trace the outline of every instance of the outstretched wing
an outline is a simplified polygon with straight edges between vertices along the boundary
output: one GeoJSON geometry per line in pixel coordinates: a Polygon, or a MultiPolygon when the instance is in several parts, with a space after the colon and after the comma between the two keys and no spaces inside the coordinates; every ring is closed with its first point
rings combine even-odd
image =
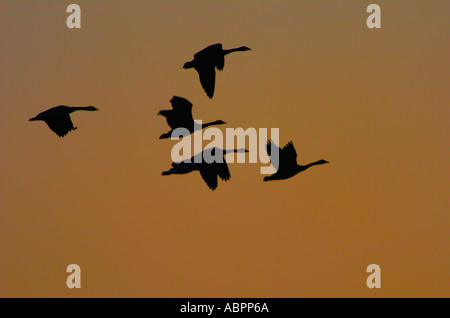
{"type": "Polygon", "coordinates": [[[174,111],[183,121],[193,121],[192,110],[193,105],[190,101],[184,98],[176,96],[174,96],[170,101],[174,111]]]}
{"type": "Polygon", "coordinates": [[[76,129],[76,127],[74,127],[70,117],[69,114],[59,114],[56,118],[56,116],[52,118],[46,119],[45,121],[50,129],[54,132],[60,137],[64,137],[68,132],[76,129]]]}
{"type": "Polygon", "coordinates": [[[283,166],[288,166],[288,167],[297,165],[297,154],[293,144],[290,140],[281,150],[280,157],[280,161],[283,166]]]}
{"type": "Polygon", "coordinates": [[[203,65],[196,68],[196,69],[199,74],[200,81],[203,88],[209,98],[212,98],[214,94],[215,84],[215,69],[213,65],[203,65]]]}
{"type": "Polygon", "coordinates": [[[217,171],[218,176],[224,181],[228,181],[229,180],[231,176],[229,171],[228,166],[225,160],[224,159],[222,163],[215,163],[215,164],[217,171]]]}
{"type": "Polygon", "coordinates": [[[173,96],[173,97],[170,102],[171,102],[172,107],[176,112],[183,113],[190,113],[192,112],[192,108],[193,106],[191,102],[185,98],[177,96],[173,96]]]}
{"type": "Polygon", "coordinates": [[[202,164],[202,166],[199,170],[201,175],[203,179],[211,190],[215,190],[217,187],[218,182],[217,177],[217,173],[212,164],[202,164]]]}
{"type": "Polygon", "coordinates": [[[280,166],[283,169],[297,165],[297,154],[292,142],[292,141],[288,142],[282,149],[277,146],[273,141],[269,140],[266,145],[266,150],[271,160],[272,164],[278,171],[280,166]],[[279,167],[277,167],[277,159],[274,153],[277,150],[279,155],[278,159],[279,167]]]}
{"type": "Polygon", "coordinates": [[[280,149],[272,140],[268,140],[266,144],[266,150],[269,156],[270,157],[271,157],[272,151],[272,150],[277,151],[278,151],[279,153],[280,149]]]}
{"type": "Polygon", "coordinates": [[[278,172],[280,166],[281,150],[272,140],[268,140],[268,141],[266,144],[266,150],[270,158],[271,163],[275,168],[278,172]]]}
{"type": "Polygon", "coordinates": [[[173,109],[169,110],[161,110],[158,114],[166,117],[167,122],[170,127],[174,129],[181,127],[187,127],[192,124],[193,120],[192,113],[192,104],[186,99],[178,96],[174,96],[170,101],[173,109]]]}

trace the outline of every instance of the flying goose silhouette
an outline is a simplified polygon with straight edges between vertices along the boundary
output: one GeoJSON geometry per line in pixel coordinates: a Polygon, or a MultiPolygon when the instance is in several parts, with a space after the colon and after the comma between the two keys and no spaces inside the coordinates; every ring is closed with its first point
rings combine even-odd
{"type": "Polygon", "coordinates": [[[70,117],[70,114],[75,111],[81,110],[88,111],[98,111],[98,108],[93,106],[79,107],[73,107],[61,105],[49,109],[37,115],[36,117],[29,119],[29,121],[38,121],[40,120],[45,121],[49,128],[54,132],[60,137],[64,137],[67,133],[73,130],[77,129],[77,127],[74,127],[70,117]]]}
{"type": "Polygon", "coordinates": [[[269,176],[264,177],[264,181],[279,180],[288,179],[305,170],[312,166],[317,165],[329,163],[328,161],[322,159],[311,163],[304,166],[297,164],[297,154],[292,141],[288,142],[282,149],[278,147],[275,143],[269,140],[266,145],[266,150],[273,164],[276,157],[271,156],[271,152],[278,150],[279,153],[278,166],[277,172],[269,176]]]}
{"type": "Polygon", "coordinates": [[[192,103],[186,99],[178,96],[174,96],[170,101],[173,109],[169,110],[163,110],[159,111],[158,115],[164,116],[167,122],[171,129],[172,130],[162,135],[158,138],[163,139],[170,138],[174,129],[181,128],[186,128],[191,134],[195,131],[200,130],[209,126],[213,125],[217,125],[226,124],[224,121],[220,120],[203,124],[200,124],[194,121],[192,114],[192,103]]]}
{"type": "Polygon", "coordinates": [[[218,177],[227,182],[231,176],[226,162],[224,156],[226,154],[235,152],[237,153],[248,152],[248,150],[243,148],[226,150],[221,149],[217,147],[212,147],[205,150],[187,160],[179,162],[173,162],[170,170],[162,172],[162,176],[174,174],[186,174],[196,170],[199,171],[201,176],[210,189],[214,191],[217,187],[218,183],[218,177]]]}
{"type": "Polygon", "coordinates": [[[198,72],[200,79],[201,84],[206,93],[209,98],[212,98],[214,94],[215,82],[215,69],[216,67],[219,71],[223,70],[225,61],[224,60],[225,55],[233,52],[240,51],[247,51],[252,49],[244,46],[238,48],[230,49],[226,50],[222,49],[222,44],[218,43],[207,47],[194,55],[194,59],[190,62],[186,62],[183,67],[185,69],[194,68],[198,72]]]}

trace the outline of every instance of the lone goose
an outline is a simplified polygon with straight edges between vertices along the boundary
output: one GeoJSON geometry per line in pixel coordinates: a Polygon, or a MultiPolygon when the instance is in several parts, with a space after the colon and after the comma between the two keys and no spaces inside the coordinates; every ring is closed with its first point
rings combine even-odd
{"type": "Polygon", "coordinates": [[[173,162],[170,170],[162,172],[162,176],[174,174],[186,174],[198,170],[201,176],[211,190],[216,190],[218,183],[218,176],[224,181],[228,181],[231,176],[226,162],[224,156],[226,154],[235,152],[237,153],[248,152],[248,150],[243,148],[237,149],[225,150],[215,147],[207,149],[187,160],[180,162],[173,162]]]}
{"type": "Polygon", "coordinates": [[[194,55],[194,60],[191,61],[184,64],[183,68],[185,69],[194,68],[199,74],[201,84],[206,93],[209,98],[212,98],[214,94],[215,82],[215,67],[220,71],[222,71],[224,67],[224,58],[227,54],[238,51],[247,51],[252,49],[245,46],[237,48],[226,50],[222,49],[222,44],[218,43],[207,47],[194,55]]]}
{"type": "Polygon", "coordinates": [[[264,177],[264,181],[277,180],[281,180],[290,178],[312,166],[317,165],[329,163],[328,161],[322,159],[311,163],[304,166],[297,164],[297,154],[292,142],[292,140],[288,143],[281,149],[270,140],[266,143],[266,149],[268,154],[272,162],[274,159],[271,155],[271,150],[279,150],[279,163],[277,172],[269,176],[264,177]]]}
{"type": "Polygon", "coordinates": [[[54,132],[60,137],[64,137],[67,133],[73,130],[77,129],[77,127],[74,127],[70,117],[70,113],[80,110],[91,111],[98,111],[98,108],[93,106],[81,107],[73,107],[61,105],[49,109],[37,115],[36,117],[29,119],[29,121],[38,121],[40,120],[45,121],[49,128],[54,132]]]}
{"type": "Polygon", "coordinates": [[[226,124],[224,121],[220,120],[203,124],[201,124],[194,122],[192,114],[192,103],[186,99],[178,96],[174,96],[170,101],[173,109],[169,110],[162,110],[157,114],[166,117],[166,119],[168,124],[172,130],[160,136],[159,139],[163,139],[170,138],[174,129],[180,128],[184,128],[188,129],[190,133],[207,127],[213,125],[217,125],[226,124]]]}

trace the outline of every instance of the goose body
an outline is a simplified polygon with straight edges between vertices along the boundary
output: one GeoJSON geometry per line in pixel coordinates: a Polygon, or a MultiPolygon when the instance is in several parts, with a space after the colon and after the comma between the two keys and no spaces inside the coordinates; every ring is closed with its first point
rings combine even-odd
{"type": "Polygon", "coordinates": [[[184,69],[194,68],[198,72],[201,84],[206,93],[209,98],[212,98],[214,94],[215,84],[215,71],[216,67],[219,71],[222,71],[224,67],[225,61],[225,55],[233,52],[240,51],[247,51],[252,49],[245,46],[237,48],[226,50],[222,49],[222,44],[218,43],[218,44],[211,45],[195,54],[193,60],[184,64],[184,69]]]}
{"type": "Polygon", "coordinates": [[[221,120],[216,121],[203,124],[196,123],[193,118],[192,113],[192,103],[186,99],[178,96],[174,96],[171,100],[172,109],[168,110],[162,110],[157,114],[165,117],[167,122],[171,129],[172,130],[158,137],[161,139],[170,138],[174,129],[181,128],[186,128],[191,134],[195,131],[200,130],[209,126],[214,125],[218,125],[225,124],[225,122],[221,120]]]}
{"type": "Polygon", "coordinates": [[[322,159],[304,166],[297,164],[297,154],[294,146],[291,140],[289,143],[287,143],[281,150],[276,144],[269,140],[266,146],[266,150],[268,154],[271,159],[272,163],[277,159],[271,154],[273,150],[278,150],[279,157],[278,158],[278,164],[275,163],[274,166],[278,165],[277,172],[269,176],[264,177],[264,181],[278,180],[282,180],[290,178],[314,165],[318,165],[322,164],[329,163],[328,161],[322,159]]]}
{"type": "Polygon", "coordinates": [[[69,132],[78,128],[73,125],[71,119],[70,114],[75,111],[81,110],[88,111],[95,111],[99,110],[94,106],[78,107],[73,107],[61,105],[49,109],[39,114],[33,118],[29,119],[29,121],[44,121],[52,131],[56,133],[59,137],[63,137],[69,132]]]}
{"type": "Polygon", "coordinates": [[[188,160],[180,162],[173,162],[170,170],[162,172],[162,176],[174,174],[186,174],[195,171],[199,171],[202,178],[211,190],[216,190],[218,183],[218,177],[224,181],[228,181],[231,177],[228,167],[224,157],[225,154],[233,152],[248,152],[248,150],[242,148],[240,149],[225,150],[215,147],[206,149],[188,160]]]}

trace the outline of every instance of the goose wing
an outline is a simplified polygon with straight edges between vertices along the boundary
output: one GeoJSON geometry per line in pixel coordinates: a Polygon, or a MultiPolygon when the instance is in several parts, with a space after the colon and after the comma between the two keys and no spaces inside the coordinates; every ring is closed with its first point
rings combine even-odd
{"type": "Polygon", "coordinates": [[[177,112],[182,113],[191,114],[193,105],[192,104],[190,101],[185,98],[177,96],[175,96],[170,100],[173,109],[177,112]]]}
{"type": "Polygon", "coordinates": [[[266,150],[270,158],[273,165],[277,168],[275,160],[276,160],[275,156],[272,154],[272,150],[274,151],[278,151],[279,155],[279,167],[286,168],[297,165],[297,154],[292,142],[292,141],[288,142],[282,149],[277,146],[273,141],[269,140],[266,145],[266,150]]]}
{"type": "Polygon", "coordinates": [[[266,144],[266,150],[270,158],[271,163],[275,168],[278,171],[280,167],[281,155],[281,150],[272,140],[268,140],[268,141],[266,144]],[[278,159],[274,154],[274,153],[278,153],[278,159]]]}
{"type": "Polygon", "coordinates": [[[224,159],[222,163],[215,163],[218,175],[223,181],[227,181],[229,180],[231,176],[229,171],[228,166],[225,160],[224,159]]]}
{"type": "Polygon", "coordinates": [[[271,156],[271,154],[272,150],[279,151],[280,151],[280,149],[272,140],[268,140],[268,142],[266,144],[266,150],[269,156],[270,158],[271,156]]]}
{"type": "Polygon", "coordinates": [[[211,190],[215,190],[217,187],[218,182],[217,177],[217,172],[214,168],[213,164],[207,164],[205,162],[199,170],[202,177],[205,182],[211,190]]]}
{"type": "Polygon", "coordinates": [[[210,64],[217,68],[219,71],[223,70],[224,66],[224,56],[223,51],[222,44],[218,43],[209,46],[194,55],[194,59],[197,59],[210,64]]]}
{"type": "Polygon", "coordinates": [[[74,127],[69,114],[58,114],[58,116],[54,116],[45,120],[46,123],[51,130],[56,133],[59,137],[63,137],[69,132],[76,129],[76,127],[74,127]]]}
{"type": "Polygon", "coordinates": [[[192,117],[192,103],[185,98],[176,96],[175,96],[169,101],[172,105],[172,107],[176,114],[180,117],[180,121],[195,121],[192,117]]]}
{"type": "Polygon", "coordinates": [[[174,129],[181,127],[188,127],[192,124],[193,120],[192,113],[192,104],[186,99],[178,96],[174,96],[171,100],[172,109],[168,110],[162,110],[157,114],[164,116],[169,126],[174,129]]]}
{"type": "Polygon", "coordinates": [[[215,84],[215,69],[213,65],[207,65],[205,64],[200,66],[196,67],[196,69],[199,74],[200,81],[203,88],[209,98],[212,98],[214,94],[215,84]]]}
{"type": "Polygon", "coordinates": [[[292,142],[293,141],[289,141],[281,150],[280,155],[280,162],[281,162],[283,166],[297,166],[297,154],[294,146],[292,142]]]}

